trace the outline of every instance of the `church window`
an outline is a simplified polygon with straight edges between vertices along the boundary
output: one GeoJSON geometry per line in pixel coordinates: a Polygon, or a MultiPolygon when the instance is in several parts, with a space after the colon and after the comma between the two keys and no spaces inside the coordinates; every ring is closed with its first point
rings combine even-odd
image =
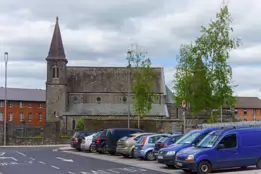
{"type": "Polygon", "coordinates": [[[78,98],[76,97],[74,97],[74,102],[77,103],[78,102],[78,98]]]}
{"type": "Polygon", "coordinates": [[[52,69],[52,77],[55,78],[59,78],[59,68],[55,65],[52,69]]]}
{"type": "Polygon", "coordinates": [[[127,99],[124,95],[123,100],[125,103],[127,100],[127,99]]]}
{"type": "Polygon", "coordinates": [[[97,101],[100,102],[101,101],[101,97],[97,97],[97,101]]]}

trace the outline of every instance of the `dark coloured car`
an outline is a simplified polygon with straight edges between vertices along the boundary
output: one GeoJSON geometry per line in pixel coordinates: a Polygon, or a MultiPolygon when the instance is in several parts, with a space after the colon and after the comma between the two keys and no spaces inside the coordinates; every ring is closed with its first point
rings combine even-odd
{"type": "Polygon", "coordinates": [[[81,150],[81,145],[82,139],[85,139],[83,138],[90,135],[93,133],[83,132],[75,132],[71,140],[71,144],[70,142],[72,148],[74,148],[79,151],[81,150]]]}
{"type": "Polygon", "coordinates": [[[103,131],[100,131],[96,133],[94,137],[93,135],[92,143],[90,148],[90,152],[96,152],[97,149],[96,146],[97,141],[103,131]]]}
{"type": "Polygon", "coordinates": [[[112,128],[103,131],[100,136],[97,140],[96,144],[96,148],[99,153],[109,153],[113,155],[116,153],[117,143],[118,140],[123,137],[134,133],[144,132],[144,131],[139,129],[125,128],[112,128]]]}
{"type": "Polygon", "coordinates": [[[154,147],[154,151],[153,151],[155,156],[156,158],[160,149],[165,148],[172,144],[173,144],[179,139],[182,137],[182,134],[173,134],[175,135],[171,135],[168,137],[163,137],[156,142],[154,147]]]}

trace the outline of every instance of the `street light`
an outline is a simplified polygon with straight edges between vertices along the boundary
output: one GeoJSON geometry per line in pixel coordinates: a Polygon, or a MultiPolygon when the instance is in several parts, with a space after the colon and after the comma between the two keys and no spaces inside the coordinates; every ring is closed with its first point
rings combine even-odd
{"type": "Polygon", "coordinates": [[[5,101],[4,116],[4,146],[6,146],[6,132],[7,134],[6,130],[7,132],[6,128],[7,120],[6,121],[7,117],[7,70],[8,56],[8,52],[6,52],[4,53],[5,69],[5,101]]]}

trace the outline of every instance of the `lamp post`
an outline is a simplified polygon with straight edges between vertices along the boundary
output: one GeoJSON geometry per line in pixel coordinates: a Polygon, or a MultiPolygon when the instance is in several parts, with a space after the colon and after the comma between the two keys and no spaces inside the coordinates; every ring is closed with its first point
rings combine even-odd
{"type": "Polygon", "coordinates": [[[5,101],[4,116],[4,146],[6,146],[6,136],[7,132],[6,128],[7,120],[6,121],[7,117],[7,70],[8,56],[8,52],[6,52],[4,53],[5,69],[5,101]]]}
{"type": "Polygon", "coordinates": [[[128,104],[127,102],[128,106],[128,128],[130,128],[130,83],[131,85],[130,80],[130,75],[131,75],[130,71],[131,71],[130,59],[129,55],[130,57],[130,52],[129,50],[127,54],[128,58],[128,89],[127,100],[128,104]]]}

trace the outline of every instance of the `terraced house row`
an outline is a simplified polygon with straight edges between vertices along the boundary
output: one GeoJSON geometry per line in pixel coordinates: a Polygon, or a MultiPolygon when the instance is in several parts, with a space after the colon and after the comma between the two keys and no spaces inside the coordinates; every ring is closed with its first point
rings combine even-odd
{"type": "MultiPolygon", "coordinates": [[[[25,123],[30,126],[35,127],[41,127],[45,125],[46,119],[46,111],[45,90],[35,89],[26,89],[12,88],[8,88],[7,91],[7,114],[6,121],[9,122],[13,122],[17,125],[21,126],[24,122],[25,123]]],[[[1,87],[0,88],[0,122],[4,122],[5,97],[5,88],[1,87]]]]}

